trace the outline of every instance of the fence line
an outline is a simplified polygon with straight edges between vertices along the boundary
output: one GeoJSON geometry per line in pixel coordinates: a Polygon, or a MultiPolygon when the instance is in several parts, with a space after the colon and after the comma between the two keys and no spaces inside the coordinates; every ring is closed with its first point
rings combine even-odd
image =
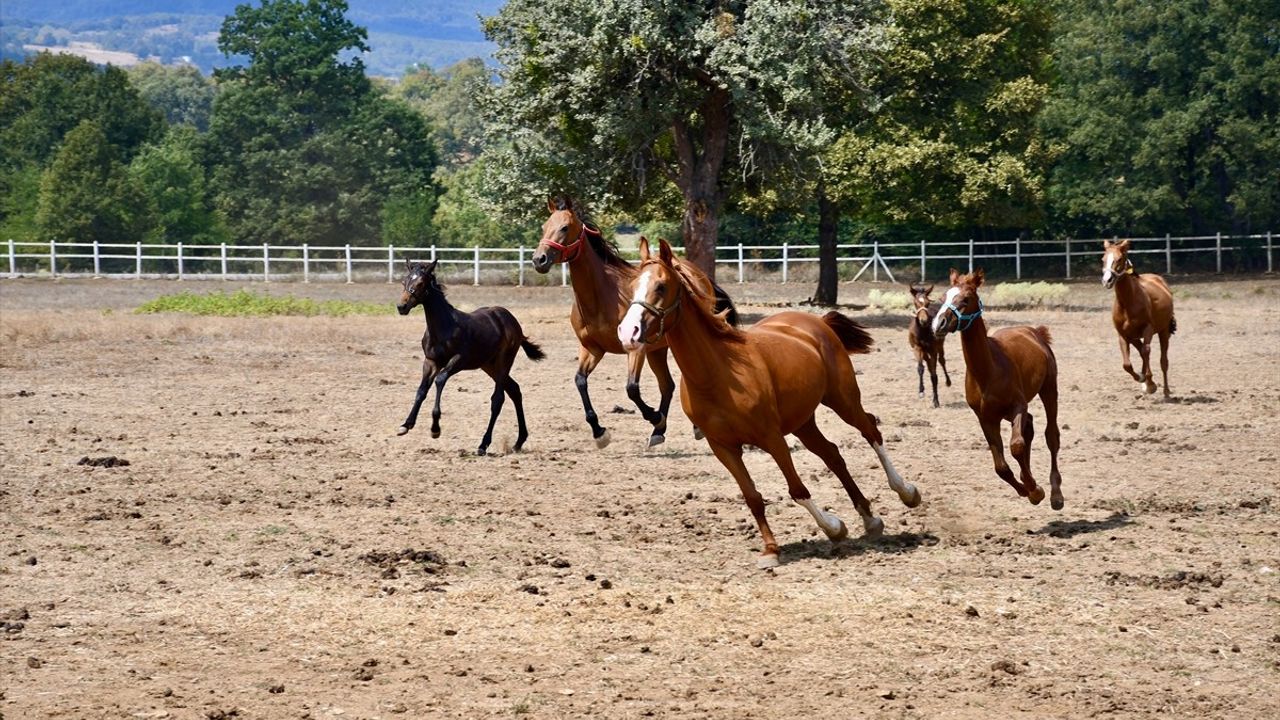
{"type": "MultiPolygon", "coordinates": [[[[464,272],[469,269],[473,285],[482,284],[482,267],[508,271],[517,285],[525,285],[527,258],[531,256],[527,248],[380,247],[251,245],[162,245],[56,242],[18,242],[7,240],[8,278],[47,273],[54,277],[71,276],[240,280],[260,278],[265,282],[294,278],[299,271],[303,282],[310,282],[313,276],[356,282],[358,268],[385,264],[386,282],[396,282],[397,259],[439,260],[445,271],[464,272]],[[75,269],[76,261],[92,260],[92,271],[75,269]],[[104,273],[104,263],[116,270],[104,273]],[[154,272],[143,272],[146,262],[154,272]]],[[[977,265],[1013,260],[1013,277],[1023,279],[1024,259],[1043,262],[1040,267],[1051,267],[1050,259],[1061,258],[1063,273],[1049,276],[1071,278],[1075,261],[1100,258],[1100,239],[976,241],[971,238],[966,241],[899,243],[836,246],[838,264],[858,268],[852,279],[857,280],[870,268],[873,281],[879,281],[881,270],[892,283],[897,281],[890,262],[903,274],[912,271],[925,281],[929,262],[950,261],[972,270],[977,265]]],[[[1272,232],[1261,234],[1133,238],[1130,254],[1163,256],[1164,273],[1174,273],[1174,257],[1212,259],[1215,272],[1222,273],[1224,254],[1251,257],[1260,264],[1259,254],[1265,254],[1266,273],[1274,272],[1272,232]]],[[[717,250],[716,266],[735,269],[737,283],[746,281],[748,265],[778,271],[782,284],[790,281],[793,268],[818,262],[818,245],[721,245],[717,250]]],[[[561,264],[560,284],[569,283],[567,265],[561,264]]]]}

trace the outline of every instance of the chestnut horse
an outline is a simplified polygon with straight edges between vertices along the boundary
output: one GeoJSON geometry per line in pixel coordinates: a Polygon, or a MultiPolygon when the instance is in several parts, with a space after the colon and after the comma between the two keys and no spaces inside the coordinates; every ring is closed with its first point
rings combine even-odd
{"type": "Polygon", "coordinates": [[[1145,382],[1147,394],[1154,393],[1156,389],[1150,364],[1151,339],[1153,335],[1158,336],[1160,344],[1164,397],[1170,397],[1168,378],[1168,348],[1170,336],[1177,330],[1172,294],[1165,280],[1160,275],[1148,273],[1136,274],[1128,255],[1131,242],[1127,239],[1118,243],[1104,242],[1102,283],[1106,288],[1115,290],[1112,314],[1113,324],[1119,336],[1123,367],[1137,382],[1145,382]],[[1135,373],[1130,358],[1130,345],[1137,348],[1142,360],[1142,375],[1135,373]]]}
{"type": "MultiPolygon", "coordinates": [[[[668,413],[675,386],[667,362],[666,341],[658,341],[640,350],[626,351],[618,340],[616,329],[630,301],[629,287],[637,274],[636,268],[622,258],[598,230],[585,223],[569,198],[548,201],[550,216],[543,226],[542,238],[532,258],[535,270],[545,274],[556,263],[568,263],[575,300],[570,320],[580,344],[575,382],[580,394],[586,418],[598,447],[604,448],[610,441],[609,431],[600,424],[588,394],[588,378],[606,353],[628,355],[627,394],[653,428],[648,444],[652,447],[664,442],[668,413]],[[642,400],[639,383],[640,373],[646,360],[658,383],[660,394],[659,407],[655,410],[642,400]]],[[[715,295],[718,309],[728,310],[731,323],[737,324],[737,314],[727,294],[694,266],[686,265],[687,272],[702,293],[715,295]]]]}
{"type": "Polygon", "coordinates": [[[517,414],[518,434],[514,449],[519,451],[528,437],[520,387],[509,374],[518,351],[522,349],[531,360],[537,361],[546,357],[540,347],[525,336],[519,323],[505,307],[483,307],[469,313],[458,310],[449,303],[435,273],[437,263],[408,262],[402,296],[397,308],[401,315],[407,315],[414,306],[421,304],[426,318],[426,330],[422,339],[424,360],[422,376],[410,414],[397,431],[398,436],[406,434],[415,426],[418,413],[434,380],[436,396],[432,417],[431,436],[440,437],[441,397],[447,379],[460,370],[482,369],[494,380],[495,386],[491,396],[491,416],[477,453],[484,456],[491,442],[493,430],[504,401],[504,393],[510,396],[517,414]]]}
{"type": "Polygon", "coordinates": [[[932,384],[933,400],[933,407],[939,408],[937,366],[941,364],[947,388],[952,385],[945,363],[944,338],[936,337],[932,330],[932,321],[941,307],[939,303],[931,303],[929,296],[934,287],[931,283],[927,288],[921,285],[910,285],[909,290],[913,299],[914,314],[908,330],[909,343],[917,359],[917,370],[919,378],[919,397],[923,398],[925,394],[924,379],[924,368],[927,361],[932,384]]]}
{"type": "Polygon", "coordinates": [[[1035,432],[1028,405],[1039,394],[1046,413],[1045,437],[1051,456],[1051,506],[1058,511],[1064,506],[1058,460],[1060,437],[1057,419],[1058,406],[1057,367],[1049,328],[1022,326],[1003,328],[988,336],[978,291],[985,279],[982,268],[964,276],[953,268],[950,273],[951,288],[947,291],[943,307],[933,321],[934,334],[941,338],[950,332],[960,332],[963,354],[967,368],[965,381],[966,401],[977,416],[993,457],[997,474],[1033,504],[1040,504],[1045,493],[1033,480],[1030,464],[1030,447],[1035,432]],[[1012,423],[1010,449],[1021,468],[1021,481],[1015,478],[1004,457],[1000,431],[1001,420],[1012,423]]]}
{"type": "Polygon", "coordinates": [[[660,241],[658,255],[651,255],[648,243],[642,239],[639,272],[633,283],[631,303],[615,334],[626,349],[636,351],[657,342],[666,342],[682,372],[681,401],[686,414],[703,432],[714,454],[733,475],[757,523],[765,547],[757,565],[762,568],[777,566],[779,548],[766,520],[765,505],[743,462],[744,445],[753,445],[770,454],[785,476],[791,497],[810,512],[821,529],[834,541],[845,537],[848,529],[837,516],[818,508],[794,467],[786,435],[795,435],[809,451],[817,455],[840,480],[861,516],[867,536],[879,535],[884,528],[852,478],[837,446],[825,437],[816,424],[815,411],[820,403],[832,408],[842,420],[858,429],[877,454],[892,488],[909,508],[920,504],[919,490],[901,479],[885,451],[875,419],[864,411],[849,353],[867,353],[873,341],[862,327],[835,311],[820,317],[800,312],[782,312],[766,318],[744,332],[733,327],[713,307],[713,299],[687,264],[677,261],[667,241],[660,241]]]}

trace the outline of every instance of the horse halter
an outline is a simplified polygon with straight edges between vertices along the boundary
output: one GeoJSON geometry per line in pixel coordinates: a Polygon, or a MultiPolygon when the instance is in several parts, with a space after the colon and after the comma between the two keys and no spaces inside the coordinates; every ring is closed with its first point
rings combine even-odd
{"type": "Polygon", "coordinates": [[[973,313],[968,314],[962,313],[949,299],[944,305],[943,310],[951,310],[957,318],[957,332],[963,332],[972,326],[973,322],[983,315],[983,305],[980,298],[978,301],[978,309],[973,313]]]}
{"type": "Polygon", "coordinates": [[[581,251],[584,238],[590,231],[586,223],[579,219],[580,225],[580,230],[575,239],[568,243],[563,244],[551,239],[544,240],[545,244],[560,251],[562,262],[571,262],[577,258],[581,251]],[[572,255],[569,254],[572,249],[572,255]]]}
{"type": "Polygon", "coordinates": [[[633,300],[630,305],[637,305],[653,314],[658,320],[658,330],[656,334],[650,337],[641,337],[641,341],[646,344],[651,344],[660,340],[666,332],[665,324],[667,316],[679,309],[684,295],[682,286],[677,283],[678,291],[675,299],[669,307],[659,308],[655,304],[641,300],[633,300]]]}
{"type": "Polygon", "coordinates": [[[1106,269],[1110,270],[1114,275],[1134,274],[1134,267],[1132,262],[1127,255],[1124,258],[1124,268],[1121,270],[1117,270],[1113,267],[1107,267],[1106,269]]]}

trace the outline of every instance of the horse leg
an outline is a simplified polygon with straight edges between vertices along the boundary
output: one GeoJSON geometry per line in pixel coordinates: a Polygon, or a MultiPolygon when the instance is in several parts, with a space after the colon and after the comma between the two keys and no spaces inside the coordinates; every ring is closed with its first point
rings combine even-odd
{"type": "Polygon", "coordinates": [[[1027,408],[1023,407],[1013,417],[1010,441],[1010,452],[1020,467],[1020,479],[1027,492],[1028,498],[1032,504],[1039,504],[1043,499],[1045,494],[1043,489],[1037,486],[1032,475],[1030,463],[1030,447],[1034,434],[1032,418],[1027,408]]]}
{"type": "Polygon", "coordinates": [[[837,386],[844,389],[845,394],[823,400],[825,404],[833,409],[842,420],[859,430],[876,454],[887,476],[888,483],[907,507],[917,507],[921,501],[921,494],[915,486],[904,481],[894,466],[883,446],[883,439],[874,419],[862,409],[855,384],[851,381],[837,386]]]}
{"type": "Polygon", "coordinates": [[[936,355],[931,353],[926,355],[932,385],[933,401],[933,407],[936,408],[940,407],[938,393],[937,360],[936,355]]]}
{"type": "Polygon", "coordinates": [[[757,562],[757,566],[762,569],[776,567],[779,563],[779,548],[772,532],[767,523],[764,500],[755,487],[742,460],[742,446],[722,445],[709,440],[709,445],[716,456],[735,478],[745,501],[755,519],[764,544],[764,549],[757,562]]]}
{"type": "Polygon", "coordinates": [[[1060,445],[1060,435],[1057,418],[1058,408],[1058,394],[1055,370],[1053,375],[1047,378],[1039,393],[1045,412],[1046,419],[1045,436],[1046,442],[1051,454],[1050,492],[1051,506],[1054,510],[1060,510],[1066,505],[1061,489],[1061,477],[1058,464],[1058,453],[1060,445]]]}
{"type": "Polygon", "coordinates": [[[508,376],[506,381],[505,388],[506,393],[512,401],[516,410],[518,425],[518,436],[514,448],[515,451],[520,451],[528,437],[528,431],[522,401],[522,393],[519,385],[514,379],[508,376]]]}
{"type": "Polygon", "coordinates": [[[1025,497],[1029,494],[1027,489],[1015,478],[1004,457],[1002,440],[1000,436],[1000,423],[998,419],[993,422],[980,418],[980,424],[992,455],[997,475],[1012,487],[1021,496],[1025,497]]]}
{"type": "MultiPolygon", "coordinates": [[[[657,381],[660,393],[660,403],[658,411],[663,419],[663,428],[665,433],[666,424],[669,419],[669,413],[676,385],[669,368],[668,351],[665,347],[651,352],[646,356],[649,366],[657,381]]],[[[695,426],[694,431],[695,438],[701,440],[703,436],[700,430],[695,426]]]]}
{"type": "Polygon", "coordinates": [[[1135,381],[1141,382],[1142,378],[1134,371],[1130,357],[1130,341],[1122,335],[1120,338],[1120,346],[1122,357],[1122,368],[1131,375],[1135,381]]]}
{"type": "Polygon", "coordinates": [[[924,364],[924,352],[919,348],[913,348],[917,361],[918,385],[918,397],[925,398],[924,373],[925,369],[924,364]]]}
{"type": "Polygon", "coordinates": [[[642,400],[639,381],[641,372],[645,364],[646,354],[641,351],[634,351],[627,354],[628,364],[628,376],[626,386],[626,391],[628,396],[641,412],[643,418],[655,427],[649,441],[650,448],[665,441],[665,418],[642,400]]]}
{"type": "Polygon", "coordinates": [[[945,380],[945,385],[950,388],[952,384],[945,363],[945,347],[943,342],[940,341],[936,344],[937,350],[938,361],[943,371],[945,380]]]}
{"type": "Polygon", "coordinates": [[[445,384],[453,371],[461,360],[461,355],[454,355],[439,372],[435,379],[436,394],[434,406],[432,414],[432,421],[431,434],[432,438],[438,438],[441,433],[439,421],[441,416],[441,402],[443,389],[445,384]]]}
{"type": "MultiPolygon", "coordinates": [[[[801,427],[793,433],[809,451],[821,458],[830,471],[837,476],[864,522],[865,535],[875,537],[883,532],[883,522],[872,514],[870,501],[863,495],[850,474],[837,446],[822,434],[816,423],[816,419],[812,417],[801,427]]],[[[844,524],[834,515],[820,511],[811,500],[803,501],[796,499],[813,515],[819,526],[833,541],[843,539],[847,534],[844,524]]]]}
{"type": "Polygon", "coordinates": [[[502,408],[505,397],[505,391],[508,378],[507,371],[485,369],[494,380],[495,384],[491,397],[491,414],[487,428],[476,455],[486,455],[488,447],[491,443],[493,430],[502,408]]]}
{"type": "Polygon", "coordinates": [[[437,374],[437,368],[434,362],[430,360],[424,360],[421,382],[417,390],[414,403],[408,416],[397,431],[397,435],[403,435],[409,432],[416,424],[416,420],[422,405],[429,391],[430,386],[437,374]]]}
{"type": "Polygon", "coordinates": [[[1139,349],[1142,361],[1142,380],[1145,384],[1146,393],[1149,394],[1156,392],[1157,387],[1154,382],[1150,362],[1151,340],[1153,335],[1153,331],[1149,325],[1144,331],[1139,349]]]}
{"type": "Polygon", "coordinates": [[[611,437],[608,431],[599,424],[597,415],[593,408],[588,392],[588,377],[598,364],[604,354],[589,350],[585,347],[580,347],[578,372],[575,377],[575,382],[581,397],[585,413],[585,418],[592,430],[592,434],[598,448],[604,448],[609,444],[611,437]]]}
{"type": "Polygon", "coordinates": [[[1164,398],[1170,397],[1170,392],[1168,380],[1168,350],[1170,335],[1168,330],[1159,334],[1159,339],[1161,355],[1160,360],[1163,378],[1163,382],[1164,398]]]}

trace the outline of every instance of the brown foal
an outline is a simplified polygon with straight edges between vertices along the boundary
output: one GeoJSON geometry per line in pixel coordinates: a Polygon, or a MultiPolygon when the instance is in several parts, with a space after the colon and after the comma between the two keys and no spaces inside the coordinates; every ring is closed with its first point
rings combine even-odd
{"type": "Polygon", "coordinates": [[[1152,273],[1137,274],[1128,255],[1131,242],[1127,239],[1118,243],[1104,242],[1102,284],[1115,290],[1112,314],[1113,324],[1119,336],[1123,367],[1136,381],[1145,383],[1147,393],[1154,393],[1156,389],[1150,364],[1151,338],[1158,335],[1160,346],[1164,397],[1170,397],[1168,378],[1168,348],[1170,336],[1176,332],[1177,324],[1174,315],[1172,294],[1164,278],[1152,273]],[[1134,372],[1130,357],[1130,346],[1138,348],[1142,361],[1142,375],[1134,372]]]}
{"type": "MultiPolygon", "coordinates": [[[[648,444],[652,447],[665,441],[668,413],[675,386],[667,362],[666,341],[659,341],[634,351],[624,350],[615,330],[630,302],[629,286],[637,274],[636,268],[622,258],[598,231],[583,222],[570,199],[548,200],[550,216],[543,226],[543,236],[532,258],[535,270],[545,274],[555,263],[568,263],[574,296],[570,320],[580,344],[575,382],[580,394],[586,418],[598,447],[603,448],[610,442],[610,432],[600,424],[588,394],[588,378],[606,353],[628,355],[627,394],[653,428],[648,444]],[[638,381],[646,360],[657,381],[660,393],[659,407],[655,410],[642,400],[638,381]]],[[[720,306],[728,310],[732,321],[736,324],[736,311],[727,295],[693,265],[685,267],[700,291],[716,297],[720,306]]]]}
{"type": "Polygon", "coordinates": [[[642,240],[639,273],[633,280],[630,307],[615,332],[620,343],[632,352],[665,341],[681,370],[681,403],[687,415],[703,432],[714,454],[735,478],[756,521],[765,546],[757,564],[764,569],[778,565],[779,547],[767,522],[764,503],[743,462],[744,445],[753,445],[770,454],[785,476],[791,497],[810,512],[821,529],[834,541],[844,538],[848,531],[841,519],[817,506],[794,467],[786,435],[794,435],[838,477],[861,516],[867,536],[880,535],[884,526],[856,485],[838,449],[819,429],[814,415],[819,403],[832,408],[842,420],[858,429],[877,454],[891,486],[908,508],[920,504],[920,492],[900,477],[886,453],[875,419],[864,411],[849,353],[867,353],[873,341],[862,327],[835,311],[821,317],[799,312],[781,312],[763,320],[744,332],[731,326],[712,308],[713,299],[688,264],[677,261],[666,241],[660,241],[658,255],[651,255],[647,241],[642,240]]]}
{"type": "Polygon", "coordinates": [[[978,292],[985,278],[982,268],[964,276],[952,268],[950,275],[951,288],[947,292],[943,307],[934,319],[933,331],[940,338],[949,332],[960,331],[963,353],[967,369],[965,381],[966,401],[977,416],[993,457],[997,474],[1034,505],[1044,499],[1044,490],[1035,483],[1030,468],[1030,448],[1035,429],[1027,406],[1037,394],[1044,405],[1046,418],[1045,437],[1051,456],[1051,506],[1058,511],[1064,506],[1058,462],[1059,447],[1057,369],[1048,328],[1022,326],[1003,328],[988,336],[978,292]],[[1021,469],[1021,481],[1015,478],[1004,457],[1000,428],[1001,421],[1011,422],[1010,450],[1021,469]]]}
{"type": "Polygon", "coordinates": [[[941,366],[944,374],[946,387],[950,387],[951,383],[945,362],[944,338],[935,336],[932,330],[932,321],[941,307],[939,303],[931,303],[929,296],[934,287],[931,283],[927,288],[921,285],[911,285],[909,289],[913,300],[914,314],[908,330],[909,343],[917,359],[917,370],[919,378],[919,395],[922,399],[925,395],[924,378],[924,369],[927,362],[932,385],[933,407],[939,408],[937,366],[941,366]]]}

